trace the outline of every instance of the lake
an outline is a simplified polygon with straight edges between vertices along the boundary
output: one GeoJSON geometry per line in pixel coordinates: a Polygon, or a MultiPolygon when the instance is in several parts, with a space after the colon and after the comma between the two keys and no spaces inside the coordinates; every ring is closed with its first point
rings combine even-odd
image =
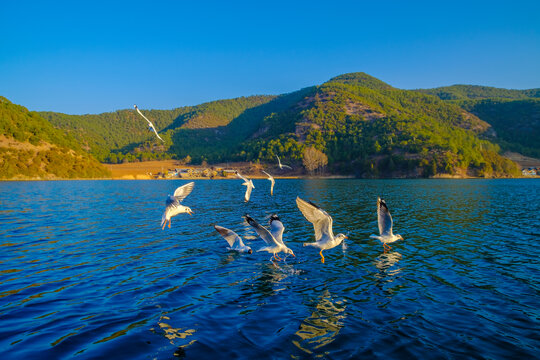
{"type": "Polygon", "coordinates": [[[2,359],[117,358],[141,359],[312,358],[342,359],[347,358],[439,359],[444,358],[536,358],[540,350],[540,181],[532,179],[484,180],[278,180],[271,198],[268,180],[256,180],[250,203],[243,203],[244,187],[241,180],[196,181],[194,190],[183,202],[195,212],[172,217],[172,228],[159,228],[166,196],[188,181],[86,181],[0,182],[0,351],[2,359]],[[266,226],[270,215],[277,212],[285,226],[284,241],[297,255],[273,266],[268,253],[239,254],[228,251],[226,241],[211,227],[214,223],[236,231],[255,251],[265,244],[241,216],[247,213],[266,226]],[[301,245],[314,239],[313,229],[295,205],[296,196],[314,201],[333,217],[334,233],[349,233],[346,250],[340,246],[324,252],[326,263],[322,264],[317,249],[301,245]],[[368,236],[377,233],[376,196],[384,196],[394,220],[394,232],[404,236],[385,254],[380,242],[368,236]]]}

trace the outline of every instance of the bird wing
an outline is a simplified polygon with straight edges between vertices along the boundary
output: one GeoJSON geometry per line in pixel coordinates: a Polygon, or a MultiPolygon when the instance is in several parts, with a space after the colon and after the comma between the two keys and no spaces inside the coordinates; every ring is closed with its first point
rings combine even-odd
{"type": "Polygon", "coordinates": [[[248,223],[252,226],[260,237],[270,246],[275,246],[279,245],[279,244],[271,233],[265,228],[258,223],[252,218],[248,215],[245,215],[245,218],[248,223]]]}
{"type": "Polygon", "coordinates": [[[279,220],[271,220],[270,225],[270,232],[276,241],[283,245],[284,245],[284,243],[282,239],[283,231],[284,233],[284,228],[283,223],[279,220]]]}
{"type": "Polygon", "coordinates": [[[164,142],[164,141],[158,134],[155,128],[155,127],[151,121],[145,117],[142,113],[138,108],[137,105],[134,105],[134,107],[139,114],[146,120],[151,128],[155,133],[158,138],[162,141],[164,142]]]}
{"type": "Polygon", "coordinates": [[[249,180],[245,177],[242,175],[237,171],[236,174],[237,177],[243,180],[244,180],[244,181],[246,184],[249,180]]]}
{"type": "Polygon", "coordinates": [[[271,195],[273,195],[273,189],[275,184],[275,180],[274,177],[269,174],[263,170],[262,172],[268,176],[268,179],[271,183],[271,195]]]}
{"type": "Polygon", "coordinates": [[[235,242],[238,241],[242,245],[243,245],[242,241],[239,235],[233,231],[229,229],[216,225],[214,225],[215,230],[225,239],[231,248],[232,248],[235,242]]]}
{"type": "Polygon", "coordinates": [[[177,188],[174,193],[174,197],[180,202],[192,192],[194,186],[194,182],[189,183],[177,188]]]}
{"type": "Polygon", "coordinates": [[[315,238],[318,242],[324,235],[333,238],[332,229],[332,223],[333,221],[331,216],[318,206],[311,202],[307,202],[298,197],[297,196],[296,202],[299,209],[307,220],[313,224],[315,233],[315,238]]]}
{"type": "Polygon", "coordinates": [[[384,199],[378,198],[377,203],[378,224],[379,230],[381,236],[386,235],[392,235],[392,226],[393,222],[388,208],[386,204],[384,199]]]}
{"type": "Polygon", "coordinates": [[[287,165],[282,164],[283,169],[284,168],[287,168],[292,170],[292,167],[287,165]]]}
{"type": "Polygon", "coordinates": [[[253,188],[254,188],[253,184],[251,180],[249,180],[242,185],[245,185],[247,187],[246,190],[245,197],[245,201],[249,201],[250,196],[253,188]]]}

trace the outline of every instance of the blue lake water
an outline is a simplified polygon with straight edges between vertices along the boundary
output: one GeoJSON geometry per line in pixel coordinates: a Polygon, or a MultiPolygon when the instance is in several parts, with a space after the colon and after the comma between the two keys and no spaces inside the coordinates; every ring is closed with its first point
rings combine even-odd
{"type": "Polygon", "coordinates": [[[241,180],[219,181],[197,181],[194,190],[183,202],[194,211],[193,216],[182,214],[172,219],[172,228],[161,231],[160,224],[166,196],[188,181],[102,181],[0,182],[0,352],[2,359],[117,358],[142,359],[261,358],[404,358],[537,358],[540,350],[540,180],[277,180],[273,198],[269,194],[269,181],[257,179],[250,203],[244,203],[241,180]],[[296,255],[274,267],[267,252],[242,255],[226,251],[227,244],[212,227],[213,223],[235,230],[255,251],[264,244],[241,217],[247,212],[266,226],[266,217],[277,212],[285,226],[284,240],[296,255]],[[314,201],[334,217],[334,232],[350,232],[346,250],[340,246],[324,252],[327,263],[322,264],[317,249],[302,247],[303,242],[313,240],[313,229],[296,207],[295,196],[314,201]],[[391,244],[393,249],[385,254],[379,241],[368,237],[377,232],[376,201],[379,194],[385,198],[394,219],[394,230],[406,240],[391,244]]]}

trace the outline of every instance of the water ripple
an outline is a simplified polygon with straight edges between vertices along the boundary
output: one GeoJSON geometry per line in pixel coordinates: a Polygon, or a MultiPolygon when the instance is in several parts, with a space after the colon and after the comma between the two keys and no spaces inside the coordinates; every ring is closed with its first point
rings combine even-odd
{"type": "Polygon", "coordinates": [[[539,352],[540,304],[540,254],[539,181],[522,180],[278,180],[273,198],[268,195],[269,181],[256,180],[251,202],[243,203],[243,188],[239,181],[197,181],[194,192],[184,202],[194,210],[194,216],[180,215],[172,219],[172,228],[163,230],[159,227],[165,196],[185,181],[169,181],[124,181],[16,182],[0,183],[0,322],[0,350],[5,358],[114,358],[169,359],[173,357],[197,358],[385,358],[518,358],[533,357],[539,352]],[[266,253],[238,254],[226,251],[226,243],[211,226],[217,224],[236,230],[255,251],[264,244],[241,216],[247,213],[264,224],[272,213],[278,213],[286,226],[284,240],[298,255],[275,267],[266,253]],[[325,252],[326,264],[321,264],[317,249],[303,248],[301,243],[313,240],[313,229],[297,209],[293,199],[297,196],[314,201],[334,217],[334,232],[350,233],[346,248],[338,247],[325,252]],[[368,237],[377,231],[375,208],[377,195],[385,197],[394,218],[394,230],[406,238],[384,254],[380,242],[368,237]]]}

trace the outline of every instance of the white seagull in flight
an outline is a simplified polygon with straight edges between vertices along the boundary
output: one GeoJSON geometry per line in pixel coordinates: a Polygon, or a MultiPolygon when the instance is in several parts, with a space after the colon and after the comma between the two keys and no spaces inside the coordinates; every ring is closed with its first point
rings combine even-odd
{"type": "Polygon", "coordinates": [[[177,188],[174,193],[174,195],[169,195],[166,200],[166,208],[162,216],[162,220],[161,224],[163,230],[168,221],[169,222],[168,227],[171,228],[171,218],[181,213],[185,213],[192,214],[192,210],[188,207],[181,205],[181,203],[185,197],[186,197],[192,192],[194,185],[194,181],[177,188]]]}
{"type": "Polygon", "coordinates": [[[247,186],[245,196],[244,195],[245,202],[248,202],[249,201],[252,190],[253,189],[255,188],[253,183],[251,179],[248,179],[240,174],[237,170],[236,172],[236,176],[244,181],[245,182],[241,185],[247,186]]]}
{"type": "Polygon", "coordinates": [[[295,256],[292,250],[285,245],[282,239],[282,235],[284,230],[284,227],[277,215],[272,215],[270,219],[270,231],[265,228],[258,223],[252,218],[247,214],[244,216],[248,224],[252,226],[260,237],[266,242],[267,246],[259,249],[257,252],[262,251],[266,251],[273,254],[273,255],[270,259],[271,262],[274,257],[277,261],[282,259],[277,255],[280,251],[295,256]]]}
{"type": "Polygon", "coordinates": [[[240,252],[247,252],[248,254],[252,254],[252,249],[244,244],[241,238],[238,234],[231,230],[217,225],[214,225],[215,230],[226,240],[230,247],[226,248],[229,250],[232,250],[240,252]]]}
{"type": "Polygon", "coordinates": [[[296,202],[299,209],[307,220],[313,224],[316,242],[312,243],[304,243],[303,246],[311,246],[320,248],[321,262],[324,263],[325,259],[322,253],[323,250],[330,249],[338,245],[348,237],[341,233],[336,236],[333,235],[332,227],[333,219],[328,213],[313,203],[311,202],[307,202],[298,197],[297,196],[296,202]]]}
{"type": "Polygon", "coordinates": [[[280,169],[282,169],[287,168],[292,170],[292,167],[291,167],[287,165],[282,164],[280,160],[279,156],[276,155],[276,157],[278,161],[278,165],[280,169]]]}
{"type": "Polygon", "coordinates": [[[377,203],[378,225],[380,235],[371,235],[370,238],[378,239],[383,243],[384,252],[392,248],[386,243],[391,243],[399,240],[403,240],[402,236],[398,234],[394,235],[392,230],[393,222],[388,208],[386,204],[384,199],[378,198],[377,203]]]}
{"type": "Polygon", "coordinates": [[[134,107],[139,114],[147,121],[149,126],[149,130],[153,130],[157,137],[163,142],[165,141],[160,137],[151,121],[146,118],[140,111],[137,106],[138,105],[134,105],[134,107]]]}
{"type": "Polygon", "coordinates": [[[269,174],[263,170],[262,172],[268,176],[268,179],[271,183],[271,194],[273,197],[273,189],[275,184],[275,180],[274,177],[269,174]]]}

